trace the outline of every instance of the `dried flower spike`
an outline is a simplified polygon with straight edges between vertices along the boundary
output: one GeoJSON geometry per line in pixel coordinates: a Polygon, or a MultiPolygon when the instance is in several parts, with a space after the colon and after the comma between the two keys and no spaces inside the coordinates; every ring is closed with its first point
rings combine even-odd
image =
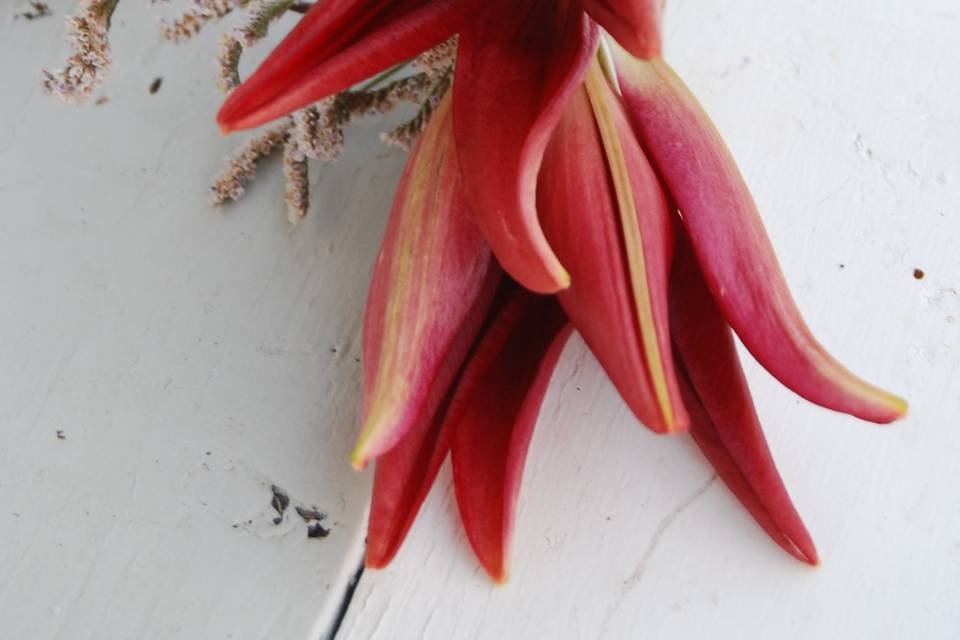
{"type": "Polygon", "coordinates": [[[72,52],[64,67],[54,71],[44,71],[43,87],[46,92],[65,100],[70,100],[80,103],[86,100],[95,88],[101,84],[112,66],[112,62],[107,34],[110,27],[110,20],[119,0],[81,0],[78,13],[68,18],[67,25],[67,39],[72,52]]]}
{"type": "Polygon", "coordinates": [[[219,19],[225,16],[235,9],[245,7],[251,0],[194,0],[194,7],[185,11],[174,20],[165,20],[161,22],[161,36],[165,39],[180,43],[190,39],[201,31],[206,24],[219,19]]]}
{"type": "Polygon", "coordinates": [[[235,155],[228,159],[224,172],[217,177],[211,187],[210,200],[212,204],[221,204],[231,200],[235,200],[243,195],[246,184],[254,177],[259,161],[278,150],[285,144],[291,124],[290,118],[284,118],[280,123],[255,136],[246,142],[235,155]]]}

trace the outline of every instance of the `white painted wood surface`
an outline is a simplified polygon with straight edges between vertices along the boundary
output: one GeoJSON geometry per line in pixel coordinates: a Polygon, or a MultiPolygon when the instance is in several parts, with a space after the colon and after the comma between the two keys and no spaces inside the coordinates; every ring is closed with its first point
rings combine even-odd
{"type": "Polygon", "coordinates": [[[110,101],[78,109],[42,95],[39,70],[63,59],[62,21],[69,2],[52,3],[56,17],[30,21],[12,19],[27,3],[9,3],[0,8],[0,48],[5,84],[0,93],[0,306],[0,639],[318,639],[336,611],[362,535],[370,478],[347,467],[361,393],[358,330],[366,288],[403,154],[385,149],[372,128],[356,137],[357,145],[316,180],[317,205],[300,228],[291,231],[285,216],[279,162],[269,162],[243,204],[217,212],[206,205],[207,185],[239,138],[222,139],[212,121],[220,97],[212,74],[218,30],[192,46],[178,47],[158,42],[156,16],[137,0],[122,3],[115,18],[114,47],[117,69],[103,91],[110,101]],[[291,510],[278,527],[270,503],[272,482],[288,491],[294,503],[316,506],[328,515],[329,537],[307,540],[305,523],[291,510]],[[164,77],[157,94],[147,92],[154,77],[164,77]]]}
{"type": "MultiPolygon", "coordinates": [[[[345,463],[359,403],[359,324],[363,295],[403,155],[378,145],[373,122],[357,131],[346,157],[318,173],[309,220],[292,232],[284,219],[277,165],[266,166],[245,200],[218,215],[204,205],[206,181],[237,141],[218,137],[211,119],[219,98],[210,81],[215,34],[187,48],[155,44],[155,24],[137,3],[121,6],[114,44],[119,61],[104,105],[77,110],[42,97],[36,84],[38,69],[61,59],[61,3],[54,18],[28,22],[11,18],[24,2],[0,8],[0,46],[6,76],[0,107],[0,497],[0,638],[318,638],[329,625],[362,540],[370,474],[354,474],[345,463]],[[295,515],[273,526],[269,484],[330,514],[331,536],[310,541],[295,515]],[[155,76],[165,78],[156,96],[146,91],[155,76]]],[[[890,427],[874,427],[806,405],[747,360],[748,374],[780,468],[824,558],[816,571],[799,565],[766,540],[685,438],[658,438],[638,427],[579,340],[572,339],[555,376],[532,447],[520,507],[513,580],[494,588],[477,568],[460,529],[445,473],[391,569],[364,574],[338,638],[654,638],[731,637],[954,638],[960,636],[960,291],[960,39],[960,11],[953,0],[768,3],[757,0],[671,0],[667,24],[668,55],[702,99],[725,135],[755,192],[799,304],[822,341],[855,370],[910,399],[910,417],[890,427]]]]}

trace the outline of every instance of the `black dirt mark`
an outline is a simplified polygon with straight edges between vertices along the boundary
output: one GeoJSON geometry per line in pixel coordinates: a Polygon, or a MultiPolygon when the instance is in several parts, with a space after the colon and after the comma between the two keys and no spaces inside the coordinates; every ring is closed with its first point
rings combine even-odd
{"type": "Polygon", "coordinates": [[[327,517],[327,516],[314,508],[310,509],[298,506],[294,508],[307,525],[307,538],[326,538],[330,533],[330,529],[324,527],[319,523],[327,517]]]}
{"type": "Polygon", "coordinates": [[[29,4],[33,10],[23,12],[16,14],[16,18],[24,18],[28,20],[33,20],[38,18],[51,16],[52,12],[49,6],[45,2],[33,0],[30,0],[29,4]]]}
{"type": "Polygon", "coordinates": [[[289,507],[290,501],[289,495],[281,488],[276,485],[271,485],[272,496],[270,504],[277,513],[279,515],[273,519],[273,524],[278,525],[282,522],[285,510],[289,507]]]}
{"type": "Polygon", "coordinates": [[[162,77],[156,77],[149,86],[149,93],[152,95],[157,93],[161,87],[163,81],[162,77]]]}
{"type": "Polygon", "coordinates": [[[57,430],[56,433],[56,437],[61,440],[65,440],[66,436],[63,430],[57,430]]]}

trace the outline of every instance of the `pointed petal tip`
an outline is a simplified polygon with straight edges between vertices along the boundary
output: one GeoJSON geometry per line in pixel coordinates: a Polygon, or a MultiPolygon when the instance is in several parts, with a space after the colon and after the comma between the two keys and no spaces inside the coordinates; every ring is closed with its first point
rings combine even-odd
{"type": "Polygon", "coordinates": [[[510,568],[505,558],[499,559],[484,558],[479,557],[480,564],[486,574],[489,576],[496,586],[505,586],[508,582],[510,578],[510,568]]]}
{"type": "Polygon", "coordinates": [[[571,277],[569,273],[561,266],[557,275],[556,279],[557,285],[557,289],[551,293],[556,293],[560,291],[565,290],[569,288],[571,284],[571,277]]]}
{"type": "Polygon", "coordinates": [[[569,288],[571,284],[571,277],[569,273],[555,258],[550,265],[546,261],[537,268],[527,269],[515,266],[512,270],[509,265],[504,265],[504,269],[525,288],[537,294],[550,295],[559,293],[569,288]]]}
{"type": "Polygon", "coordinates": [[[370,461],[387,452],[399,441],[403,434],[396,432],[395,425],[402,422],[401,410],[384,409],[376,405],[371,408],[361,424],[360,433],[350,457],[351,466],[357,470],[363,470],[370,461]]]}
{"type": "Polygon", "coordinates": [[[665,417],[664,425],[665,429],[663,433],[667,435],[683,434],[689,431],[690,425],[690,421],[689,417],[682,405],[679,406],[680,412],[673,412],[665,417]]]}
{"type": "Polygon", "coordinates": [[[368,466],[369,462],[388,450],[390,448],[383,446],[382,438],[375,438],[363,430],[353,450],[350,455],[350,463],[352,468],[357,471],[362,471],[368,466]]]}
{"type": "Polygon", "coordinates": [[[687,433],[690,428],[689,417],[685,412],[681,415],[676,415],[664,416],[662,424],[652,424],[642,423],[644,426],[657,435],[670,436],[687,433]]]}
{"type": "Polygon", "coordinates": [[[382,570],[389,564],[392,557],[373,556],[368,549],[364,557],[364,569],[382,570]]]}
{"type": "Polygon", "coordinates": [[[889,419],[883,420],[880,424],[887,424],[905,416],[908,412],[909,406],[908,402],[904,399],[894,394],[888,392],[884,392],[885,398],[890,409],[889,419]]]}
{"type": "Polygon", "coordinates": [[[812,541],[807,541],[802,545],[797,543],[796,541],[790,540],[790,548],[784,547],[793,557],[812,568],[818,568],[820,565],[820,560],[817,551],[813,545],[812,541]]]}
{"type": "Polygon", "coordinates": [[[221,119],[218,115],[216,121],[220,134],[225,136],[235,131],[236,130],[227,120],[221,119]]]}
{"type": "Polygon", "coordinates": [[[382,452],[373,452],[373,438],[366,432],[366,423],[355,446],[350,455],[350,463],[352,468],[357,471],[362,471],[366,468],[370,461],[382,452]]]}

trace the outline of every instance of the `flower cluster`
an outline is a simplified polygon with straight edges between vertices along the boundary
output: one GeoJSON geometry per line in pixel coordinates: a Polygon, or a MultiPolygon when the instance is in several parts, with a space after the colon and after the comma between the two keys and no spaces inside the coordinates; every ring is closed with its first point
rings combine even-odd
{"type": "Polygon", "coordinates": [[[53,71],[44,71],[43,87],[45,91],[62,99],[82,102],[86,100],[95,88],[103,82],[112,64],[107,34],[109,30],[111,17],[119,0],[81,0],[78,13],[68,18],[67,28],[68,40],[72,52],[63,68],[53,71]]]}
{"type": "Polygon", "coordinates": [[[726,146],[692,94],[661,56],[661,0],[441,0],[396,1],[346,0],[311,9],[256,72],[229,96],[217,117],[224,131],[254,127],[315,102],[456,35],[456,60],[450,89],[438,99],[402,176],[368,296],[363,335],[365,383],[362,426],[352,461],[358,469],[377,459],[366,559],[368,566],[383,567],[396,553],[447,454],[451,454],[458,505],[467,535],[483,567],[497,580],[507,579],[514,510],[528,444],[553,366],[569,332],[578,330],[638,419],[656,433],[689,432],[720,476],[775,542],[803,562],[817,563],[817,552],[779,477],[759,424],[735,348],[734,332],[765,369],[810,402],[875,422],[893,421],[907,409],[904,401],[855,377],[824,350],[804,323],[789,293],[752,198],[726,146]]]}
{"type": "MultiPolygon", "coordinates": [[[[343,148],[345,128],[357,117],[384,114],[405,103],[417,105],[416,113],[407,121],[382,135],[383,141],[406,149],[415,141],[450,83],[456,46],[455,36],[405,63],[398,65],[379,78],[356,89],[345,90],[296,111],[276,125],[249,138],[227,159],[225,169],[212,181],[210,202],[219,204],[238,199],[254,176],[259,161],[281,150],[283,170],[286,181],[285,200],[290,221],[294,224],[306,215],[309,205],[308,159],[331,161],[338,157],[343,148]],[[412,75],[389,82],[390,78],[411,71],[412,75]]],[[[238,11],[242,13],[238,24],[221,36],[217,64],[218,86],[227,94],[240,84],[239,64],[244,51],[265,38],[271,25],[288,12],[303,14],[312,7],[312,3],[295,0],[192,0],[192,5],[173,19],[161,21],[161,37],[179,43],[189,41],[207,25],[238,11]]],[[[44,87],[47,92],[79,103],[84,102],[103,81],[112,64],[108,39],[110,19],[120,0],[81,0],[77,15],[68,20],[68,39],[73,53],[62,70],[44,72],[44,87]]]]}
{"type": "MultiPolygon", "coordinates": [[[[364,380],[363,418],[352,462],[358,469],[377,459],[365,562],[372,567],[384,567],[397,552],[444,460],[451,455],[458,506],[468,538],[482,566],[498,582],[507,579],[515,508],[527,451],[551,374],[569,334],[578,331],[639,421],[656,433],[688,433],[757,523],[786,551],[805,563],[818,563],[817,551],[779,476],[766,444],[739,360],[735,335],[762,366],[792,391],[813,403],[877,423],[891,422],[907,411],[905,401],[857,378],[816,342],[791,297],[753,199],[724,142],[697,100],[661,56],[661,0],[322,0],[313,6],[252,76],[238,86],[237,60],[277,16],[298,6],[287,0],[259,0],[249,12],[247,26],[222,41],[221,81],[230,92],[216,119],[225,132],[277,122],[244,145],[212,189],[216,203],[239,197],[261,158],[282,149],[290,219],[302,218],[308,207],[307,159],[331,160],[341,152],[344,127],[357,116],[386,112],[404,101],[420,105],[415,118],[384,136],[387,141],[413,148],[400,181],[367,299],[363,330],[364,380]]],[[[227,0],[197,0],[232,9],[227,0]]]]}

